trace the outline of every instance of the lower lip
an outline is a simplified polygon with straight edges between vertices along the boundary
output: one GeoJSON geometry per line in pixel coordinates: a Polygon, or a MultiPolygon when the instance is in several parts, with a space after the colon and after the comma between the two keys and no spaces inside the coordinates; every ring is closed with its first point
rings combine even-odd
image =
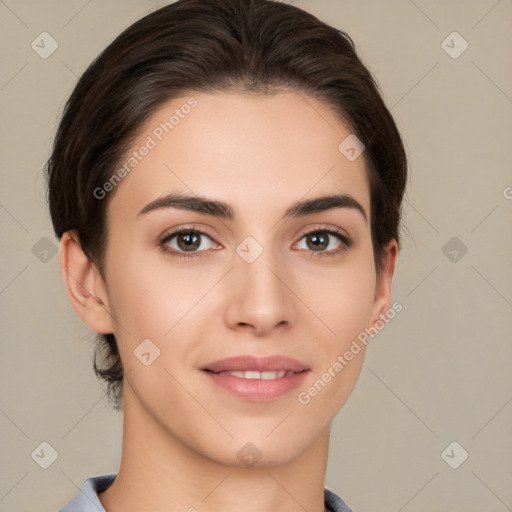
{"type": "Polygon", "coordinates": [[[208,371],[203,371],[211,380],[215,384],[233,394],[247,400],[264,402],[276,399],[290,392],[299,386],[309,372],[308,370],[302,372],[293,374],[289,376],[272,379],[247,379],[241,378],[228,374],[219,374],[208,371]]]}

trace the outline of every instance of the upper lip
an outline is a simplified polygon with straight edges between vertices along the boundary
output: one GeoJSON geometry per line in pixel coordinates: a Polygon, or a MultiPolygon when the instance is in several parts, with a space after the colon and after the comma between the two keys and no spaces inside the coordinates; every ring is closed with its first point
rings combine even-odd
{"type": "Polygon", "coordinates": [[[309,369],[306,365],[292,358],[280,355],[276,355],[265,357],[257,357],[250,355],[241,355],[220,360],[204,365],[200,370],[209,370],[214,372],[237,371],[260,371],[258,372],[284,370],[298,373],[309,369]]]}

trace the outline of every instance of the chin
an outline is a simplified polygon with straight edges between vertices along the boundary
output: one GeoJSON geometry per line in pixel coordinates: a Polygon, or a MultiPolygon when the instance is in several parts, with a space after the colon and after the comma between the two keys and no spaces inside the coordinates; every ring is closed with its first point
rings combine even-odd
{"type": "Polygon", "coordinates": [[[207,446],[201,454],[216,463],[238,468],[259,468],[283,466],[300,456],[312,444],[313,440],[303,436],[299,438],[295,436],[272,434],[268,437],[260,432],[254,432],[253,436],[251,432],[245,431],[244,435],[224,443],[217,442],[214,446],[207,446]]]}

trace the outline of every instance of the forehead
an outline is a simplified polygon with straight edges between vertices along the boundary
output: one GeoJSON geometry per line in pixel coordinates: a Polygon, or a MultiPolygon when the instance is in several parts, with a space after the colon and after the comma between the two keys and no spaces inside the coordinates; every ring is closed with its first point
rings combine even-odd
{"type": "Polygon", "coordinates": [[[126,218],[132,218],[149,202],[170,193],[183,193],[221,199],[233,205],[235,214],[243,212],[252,217],[261,217],[275,212],[277,207],[283,208],[301,198],[336,193],[347,193],[355,197],[369,214],[369,189],[363,155],[351,161],[340,149],[351,134],[350,127],[328,106],[302,93],[294,92],[281,92],[270,95],[253,95],[224,93],[192,93],[176,98],[157,109],[148,119],[121,164],[127,171],[119,183],[109,206],[109,215],[114,210],[126,218]]]}

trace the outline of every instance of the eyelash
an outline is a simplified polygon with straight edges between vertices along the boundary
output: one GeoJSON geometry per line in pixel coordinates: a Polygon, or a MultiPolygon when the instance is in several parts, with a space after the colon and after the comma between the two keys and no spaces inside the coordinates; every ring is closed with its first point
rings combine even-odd
{"type": "MultiPolygon", "coordinates": [[[[194,228],[180,228],[164,235],[158,242],[161,249],[171,256],[183,260],[187,260],[194,257],[200,256],[206,250],[198,251],[192,251],[188,253],[168,248],[167,244],[173,237],[182,233],[204,235],[213,241],[213,239],[208,233],[194,228]]],[[[315,227],[313,230],[305,232],[300,236],[299,240],[309,235],[318,234],[326,234],[334,236],[341,242],[342,246],[336,249],[328,251],[311,251],[311,257],[325,257],[334,256],[348,249],[352,246],[353,241],[341,232],[333,228],[329,228],[315,227]]]]}

